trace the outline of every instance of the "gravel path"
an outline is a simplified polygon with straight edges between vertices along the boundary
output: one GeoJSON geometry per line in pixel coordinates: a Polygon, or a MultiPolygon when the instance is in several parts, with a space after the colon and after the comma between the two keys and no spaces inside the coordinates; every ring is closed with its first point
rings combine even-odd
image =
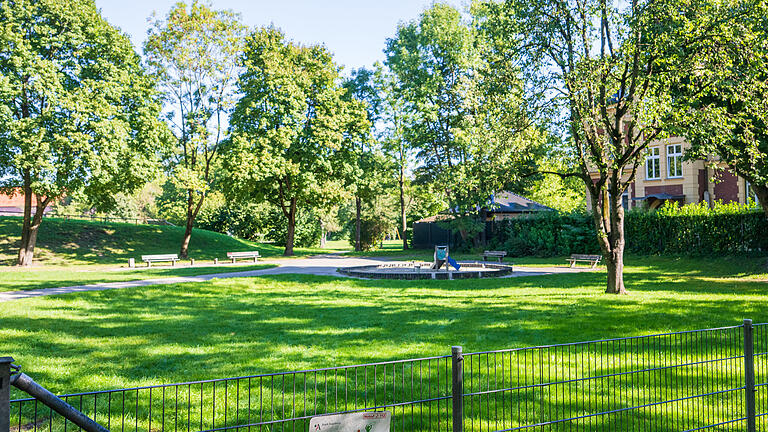
{"type": "MultiPolygon", "coordinates": [[[[278,267],[260,270],[226,272],[222,273],[193,276],[172,277],[120,282],[110,282],[73,286],[32,290],[0,292],[0,302],[9,301],[32,297],[114,289],[193,282],[201,282],[219,278],[253,277],[258,276],[282,274],[301,274],[345,277],[337,272],[337,268],[380,264],[388,261],[384,259],[346,257],[342,255],[319,255],[311,257],[286,260],[264,260],[260,263],[277,265],[278,267]]],[[[587,268],[548,267],[516,267],[515,272],[507,277],[534,276],[562,273],[574,273],[592,270],[587,268]]]]}

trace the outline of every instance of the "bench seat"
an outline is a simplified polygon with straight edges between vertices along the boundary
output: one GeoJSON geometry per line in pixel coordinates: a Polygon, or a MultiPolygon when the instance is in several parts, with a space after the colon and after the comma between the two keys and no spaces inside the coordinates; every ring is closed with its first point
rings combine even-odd
{"type": "Polygon", "coordinates": [[[487,261],[489,257],[490,258],[494,258],[498,260],[501,263],[504,257],[506,257],[507,253],[506,251],[484,251],[482,255],[483,259],[483,261],[487,261]]]}
{"type": "Polygon", "coordinates": [[[147,263],[147,267],[150,267],[152,262],[171,262],[173,266],[175,266],[175,262],[179,260],[178,255],[176,254],[158,254],[156,255],[142,255],[141,257],[142,261],[147,263]]]}
{"type": "Polygon", "coordinates": [[[591,264],[591,268],[595,268],[599,263],[603,257],[600,255],[574,254],[573,254],[566,260],[570,262],[570,267],[573,268],[577,262],[585,262],[591,264]]]}
{"type": "Polygon", "coordinates": [[[237,258],[253,258],[253,262],[257,262],[257,260],[260,256],[259,251],[245,251],[243,252],[227,252],[227,257],[230,258],[232,263],[236,263],[237,258]]]}

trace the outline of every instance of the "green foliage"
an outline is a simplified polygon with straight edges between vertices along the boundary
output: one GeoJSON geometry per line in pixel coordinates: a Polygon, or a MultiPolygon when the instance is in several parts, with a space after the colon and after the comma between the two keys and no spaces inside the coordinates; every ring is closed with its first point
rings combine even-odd
{"type": "MultiPolygon", "coordinates": [[[[716,203],[711,209],[704,203],[681,206],[667,205],[655,211],[634,210],[626,213],[625,228],[627,251],[640,254],[690,255],[753,254],[761,255],[768,252],[768,238],[764,234],[768,229],[768,220],[763,213],[751,207],[734,203],[726,204],[716,203]]],[[[595,241],[594,221],[590,215],[578,213],[563,214],[547,213],[540,215],[508,220],[493,223],[492,246],[502,248],[515,256],[559,256],[577,253],[601,253],[595,241]]]]}
{"type": "Polygon", "coordinates": [[[390,90],[401,102],[396,108],[404,114],[399,116],[401,124],[396,125],[394,148],[404,139],[413,150],[419,165],[415,171],[418,183],[431,183],[450,204],[449,208],[471,213],[492,194],[524,182],[523,174],[530,171],[536,160],[536,148],[541,142],[541,133],[532,127],[524,108],[522,81],[510,58],[492,50],[486,34],[463,20],[460,12],[448,5],[437,3],[423,13],[417,20],[401,25],[395,37],[387,42],[386,63],[396,79],[390,90]]]}
{"type": "Polygon", "coordinates": [[[201,210],[214,178],[215,163],[221,142],[225,136],[226,119],[236,98],[234,87],[238,72],[237,65],[245,29],[239,20],[239,16],[231,11],[217,11],[196,0],[189,7],[183,2],[176,3],[163,20],[153,16],[144,49],[148,67],[157,78],[165,96],[168,123],[175,136],[175,150],[165,159],[177,188],[186,191],[183,197],[186,231],[182,244],[180,256],[186,255],[192,227],[197,216],[201,210]]]}
{"type": "Polygon", "coordinates": [[[62,195],[80,193],[101,210],[114,207],[116,191],[134,191],[157,173],[157,155],[164,142],[164,129],[159,119],[160,105],[152,79],[145,74],[128,38],[102,18],[92,0],[55,1],[27,1],[5,0],[0,3],[0,143],[0,188],[11,188],[24,185],[47,202],[53,202],[62,195]]]}
{"type": "Polygon", "coordinates": [[[561,214],[554,212],[545,212],[540,215],[505,220],[492,223],[491,247],[506,250],[511,256],[561,256],[576,253],[599,253],[599,248],[595,240],[595,233],[591,216],[584,213],[573,213],[561,214]]]}
{"type": "Polygon", "coordinates": [[[711,160],[713,168],[723,168],[725,164],[749,182],[768,216],[768,2],[761,0],[734,0],[736,1],[708,2],[692,14],[702,27],[717,28],[716,32],[678,55],[689,54],[688,65],[697,72],[677,77],[671,95],[676,104],[675,117],[667,126],[677,135],[686,137],[692,147],[686,151],[686,158],[711,160]],[[735,14],[737,19],[722,19],[735,14]],[[712,161],[712,155],[718,155],[718,161],[712,161]]]}
{"type": "MultiPolygon", "coordinates": [[[[327,49],[319,45],[305,47],[287,40],[284,34],[275,28],[264,28],[254,32],[247,38],[239,87],[242,96],[235,107],[230,123],[232,137],[223,156],[223,165],[228,174],[223,180],[229,199],[267,201],[282,211],[289,233],[294,228],[298,209],[328,206],[348,196],[355,169],[352,146],[364,140],[370,127],[364,105],[357,100],[344,100],[346,90],[339,85],[338,69],[327,49]]],[[[285,253],[291,256],[293,245],[289,240],[285,253]]]]}
{"type": "MultiPolygon", "coordinates": [[[[362,251],[369,251],[378,248],[387,234],[391,232],[392,228],[392,224],[385,218],[366,216],[361,218],[361,231],[360,240],[362,251]]],[[[348,238],[351,244],[354,244],[356,237],[356,228],[354,220],[348,224],[348,238]]]]}
{"type": "MultiPolygon", "coordinates": [[[[311,209],[303,209],[298,211],[296,218],[295,234],[294,243],[296,247],[317,247],[320,243],[322,232],[320,220],[311,209]]],[[[280,209],[272,209],[267,215],[265,222],[266,229],[265,238],[273,242],[279,246],[286,246],[287,228],[284,215],[280,209]]]]}

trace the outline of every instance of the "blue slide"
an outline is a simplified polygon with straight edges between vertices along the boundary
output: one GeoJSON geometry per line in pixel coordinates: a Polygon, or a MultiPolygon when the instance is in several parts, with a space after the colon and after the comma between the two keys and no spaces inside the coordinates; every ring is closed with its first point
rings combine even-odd
{"type": "Polygon", "coordinates": [[[458,262],[453,259],[452,257],[448,256],[447,259],[448,263],[456,269],[457,271],[460,270],[460,266],[461,267],[458,262]]]}

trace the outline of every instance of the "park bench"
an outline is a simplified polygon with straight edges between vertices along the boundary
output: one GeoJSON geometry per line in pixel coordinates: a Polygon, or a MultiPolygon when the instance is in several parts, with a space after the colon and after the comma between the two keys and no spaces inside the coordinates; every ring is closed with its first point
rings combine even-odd
{"type": "Polygon", "coordinates": [[[175,267],[175,262],[179,260],[178,255],[176,254],[160,254],[156,255],[142,255],[141,257],[142,261],[147,263],[147,267],[150,267],[152,262],[171,262],[175,267]]]}
{"type": "Polygon", "coordinates": [[[573,254],[566,260],[570,262],[570,267],[573,268],[576,262],[585,262],[590,263],[592,268],[595,268],[602,259],[602,255],[573,254]]]}
{"type": "Polygon", "coordinates": [[[507,255],[507,251],[486,251],[488,250],[484,251],[482,255],[483,257],[483,261],[487,261],[489,257],[490,258],[493,258],[498,260],[498,262],[502,262],[503,258],[507,255]]]}
{"type": "Polygon", "coordinates": [[[242,252],[228,252],[227,257],[231,259],[232,263],[236,263],[236,259],[241,258],[253,258],[253,262],[257,262],[257,260],[260,256],[259,251],[246,251],[242,252]]]}

